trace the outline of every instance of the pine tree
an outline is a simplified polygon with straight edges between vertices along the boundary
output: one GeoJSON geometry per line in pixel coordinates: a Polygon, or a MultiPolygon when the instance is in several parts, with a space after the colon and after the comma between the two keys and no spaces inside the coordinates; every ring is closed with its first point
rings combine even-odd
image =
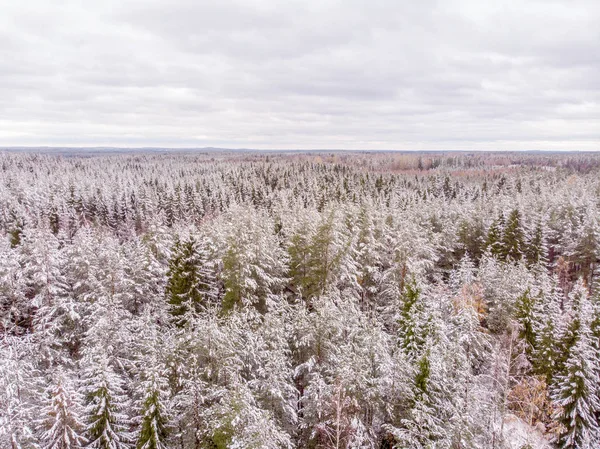
{"type": "Polygon", "coordinates": [[[523,256],[523,252],[525,248],[524,244],[525,242],[524,232],[521,223],[521,216],[518,209],[514,209],[510,213],[505,227],[503,231],[502,242],[502,256],[505,260],[516,261],[520,260],[523,256]]]}
{"type": "Polygon", "coordinates": [[[557,371],[557,361],[560,356],[560,340],[562,328],[561,321],[560,303],[562,299],[562,292],[559,288],[557,279],[553,278],[551,286],[551,289],[543,293],[541,300],[537,302],[534,311],[536,326],[536,339],[534,347],[533,362],[534,371],[538,374],[544,376],[547,385],[551,385],[553,381],[554,376],[557,371]]]}
{"type": "Polygon", "coordinates": [[[82,435],[84,426],[80,420],[80,412],[79,395],[69,387],[68,383],[63,379],[59,379],[56,384],[49,387],[47,391],[50,403],[41,411],[44,417],[43,426],[44,430],[40,436],[41,447],[44,449],[79,449],[84,447],[86,440],[82,435]]]}
{"type": "Polygon", "coordinates": [[[141,384],[142,397],[141,408],[141,420],[139,433],[136,446],[137,449],[168,449],[167,443],[169,416],[169,412],[167,404],[168,395],[167,391],[168,385],[165,377],[156,366],[149,366],[147,370],[143,373],[144,378],[141,384]]]}
{"type": "MultiPolygon", "coordinates": [[[[486,240],[485,230],[483,224],[480,220],[476,220],[470,221],[464,220],[459,224],[458,233],[459,253],[456,255],[461,259],[465,254],[469,254],[476,262],[481,258],[486,240]]],[[[493,235],[490,238],[495,239],[493,235]]]]}
{"type": "Polygon", "coordinates": [[[361,308],[364,310],[373,310],[375,306],[375,299],[380,287],[383,268],[381,258],[381,243],[377,236],[378,232],[373,221],[374,210],[362,208],[359,214],[357,239],[352,248],[352,260],[347,267],[342,268],[342,271],[349,271],[352,273],[348,277],[352,279],[357,285],[355,289],[360,299],[361,308]]]}
{"type": "Polygon", "coordinates": [[[288,276],[290,279],[290,286],[293,292],[301,297],[306,302],[313,293],[315,288],[313,279],[311,278],[310,255],[310,244],[314,231],[312,224],[313,222],[313,217],[301,217],[296,227],[287,244],[287,250],[289,257],[289,267],[288,276]]]}
{"type": "Polygon", "coordinates": [[[308,295],[310,297],[319,296],[325,293],[327,289],[332,283],[342,255],[341,246],[339,239],[339,234],[336,228],[336,217],[332,210],[331,212],[323,217],[315,233],[309,249],[311,284],[312,288],[308,295]]]}
{"type": "Polygon", "coordinates": [[[540,218],[532,230],[531,230],[527,240],[525,254],[526,259],[529,266],[534,266],[538,264],[544,265],[548,263],[547,256],[548,250],[546,245],[544,227],[540,218]]]}
{"type": "Polygon", "coordinates": [[[536,326],[534,314],[534,310],[536,301],[534,296],[531,293],[530,289],[527,289],[524,293],[517,298],[515,306],[515,317],[519,325],[519,337],[527,343],[527,352],[532,353],[535,348],[536,342],[536,326]]]}
{"type": "Polygon", "coordinates": [[[280,244],[277,236],[273,235],[274,224],[272,220],[265,216],[257,216],[244,209],[236,208],[226,218],[227,222],[223,224],[222,234],[218,237],[221,242],[221,247],[223,265],[222,276],[225,292],[222,302],[222,310],[226,313],[237,308],[242,308],[250,306],[262,313],[264,313],[280,304],[282,291],[285,285],[285,277],[287,257],[280,244]]]}
{"type": "Polygon", "coordinates": [[[20,337],[5,335],[0,340],[0,447],[21,449],[33,447],[37,439],[33,424],[38,416],[40,395],[46,383],[35,366],[35,361],[31,356],[33,347],[29,341],[20,337]]]}
{"type": "Polygon", "coordinates": [[[424,302],[421,296],[421,290],[418,286],[416,280],[412,279],[405,287],[402,297],[401,308],[398,320],[398,337],[399,345],[409,357],[414,358],[420,355],[427,336],[427,324],[425,321],[424,306],[424,302]]]}
{"type": "Polygon", "coordinates": [[[85,397],[86,405],[83,416],[83,420],[86,425],[86,434],[89,441],[88,447],[98,449],[128,449],[130,437],[128,430],[130,423],[128,418],[124,413],[129,404],[123,386],[123,380],[108,363],[109,358],[107,354],[100,352],[96,354],[88,354],[81,362],[84,367],[82,371],[82,391],[85,397]]]}
{"type": "Polygon", "coordinates": [[[168,301],[171,307],[171,313],[175,318],[180,320],[189,311],[195,312],[207,308],[216,298],[216,284],[206,242],[199,243],[191,236],[183,241],[176,239],[169,265],[167,289],[168,301]]]}
{"type": "Polygon", "coordinates": [[[156,317],[153,311],[147,309],[138,322],[138,330],[140,337],[136,343],[136,353],[138,358],[135,362],[136,382],[135,392],[137,407],[134,406],[135,412],[134,421],[138,426],[136,449],[166,449],[168,445],[168,440],[172,418],[170,404],[171,392],[168,380],[168,373],[165,360],[174,348],[170,344],[169,333],[163,328],[159,327],[158,321],[161,317],[156,317]]]}
{"type": "Polygon", "coordinates": [[[576,265],[575,270],[581,272],[581,276],[588,286],[593,285],[593,277],[600,254],[600,234],[598,230],[598,224],[590,218],[583,225],[577,236],[578,237],[574,247],[571,252],[571,258],[576,265]]]}
{"type": "Polygon", "coordinates": [[[485,248],[492,256],[499,257],[503,256],[504,251],[502,239],[502,235],[501,220],[497,219],[492,222],[488,230],[485,243],[485,248]]]}
{"type": "MultiPolygon", "coordinates": [[[[558,444],[561,449],[573,449],[593,447],[597,443],[600,430],[596,415],[600,410],[600,403],[597,396],[597,386],[600,379],[600,362],[590,340],[590,330],[587,320],[583,320],[578,330],[576,342],[569,352],[564,371],[558,378],[553,393],[553,400],[559,408],[553,417],[563,424],[564,428],[558,439],[558,444]]],[[[587,306],[585,312],[590,312],[587,306]]]]}

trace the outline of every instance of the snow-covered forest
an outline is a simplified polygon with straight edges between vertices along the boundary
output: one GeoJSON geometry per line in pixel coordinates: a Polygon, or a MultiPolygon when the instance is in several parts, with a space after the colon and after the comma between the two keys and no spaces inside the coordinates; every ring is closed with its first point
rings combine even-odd
{"type": "Polygon", "coordinates": [[[202,449],[299,448],[457,449],[600,448],[600,156],[595,154],[407,153],[197,153],[93,155],[7,154],[0,154],[0,448],[202,449]]]}

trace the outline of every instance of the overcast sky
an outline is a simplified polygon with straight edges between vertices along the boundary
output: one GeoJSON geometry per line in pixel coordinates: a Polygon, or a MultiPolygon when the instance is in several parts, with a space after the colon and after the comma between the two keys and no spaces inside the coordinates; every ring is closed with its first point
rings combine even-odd
{"type": "Polygon", "coordinates": [[[228,0],[58,1],[0,0],[0,146],[26,145],[112,146],[383,149],[600,149],[600,0],[543,1],[315,0],[228,0]]]}

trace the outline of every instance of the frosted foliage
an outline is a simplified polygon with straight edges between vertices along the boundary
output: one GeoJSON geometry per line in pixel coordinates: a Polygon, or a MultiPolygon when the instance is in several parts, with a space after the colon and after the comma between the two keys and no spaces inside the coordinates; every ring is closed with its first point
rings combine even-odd
{"type": "Polygon", "coordinates": [[[68,154],[0,152],[0,449],[292,449],[548,449],[594,449],[600,446],[600,156],[590,153],[467,153],[224,152],[209,150],[201,152],[141,152],[68,154]]]}

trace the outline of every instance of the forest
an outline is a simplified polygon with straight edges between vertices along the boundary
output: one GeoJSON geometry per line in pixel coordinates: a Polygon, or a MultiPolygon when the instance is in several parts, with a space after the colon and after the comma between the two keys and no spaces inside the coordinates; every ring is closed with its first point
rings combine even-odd
{"type": "Polygon", "coordinates": [[[254,449],[289,448],[326,449],[592,449],[600,447],[600,153],[405,152],[232,152],[214,151],[111,154],[0,152],[0,449],[254,449]]]}

